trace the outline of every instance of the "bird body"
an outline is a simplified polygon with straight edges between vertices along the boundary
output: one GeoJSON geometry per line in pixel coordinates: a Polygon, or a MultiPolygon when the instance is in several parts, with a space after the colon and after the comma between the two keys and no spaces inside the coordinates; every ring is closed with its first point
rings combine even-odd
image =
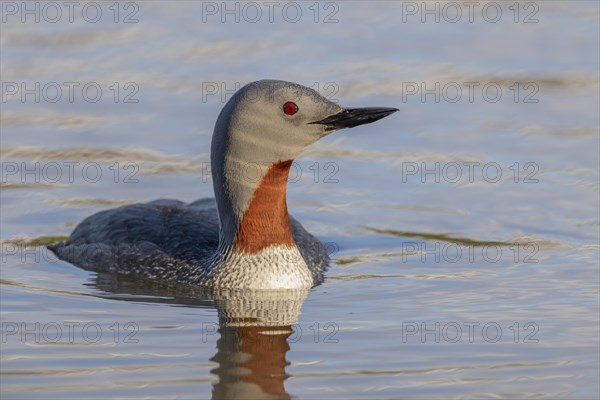
{"type": "Polygon", "coordinates": [[[216,122],[211,145],[211,160],[215,199],[204,199],[188,204],[175,200],[158,200],[143,204],[128,205],[94,214],[80,223],[67,241],[49,247],[61,258],[85,269],[220,288],[269,289],[288,289],[307,288],[321,282],[329,259],[325,246],[289,215],[286,200],[288,172],[295,157],[308,146],[335,130],[373,122],[398,110],[391,108],[345,109],[326,99],[313,90],[290,82],[265,80],[248,84],[235,93],[222,110],[216,122]],[[257,179],[248,179],[247,174],[239,173],[250,167],[257,172],[257,179]]]}

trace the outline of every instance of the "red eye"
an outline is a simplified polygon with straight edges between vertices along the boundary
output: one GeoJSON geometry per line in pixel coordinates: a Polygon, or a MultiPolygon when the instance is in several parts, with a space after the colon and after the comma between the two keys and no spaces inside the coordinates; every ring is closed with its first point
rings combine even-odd
{"type": "Polygon", "coordinates": [[[299,108],[298,107],[295,103],[291,102],[286,102],[283,106],[283,110],[285,114],[289,115],[293,115],[297,112],[299,108]]]}

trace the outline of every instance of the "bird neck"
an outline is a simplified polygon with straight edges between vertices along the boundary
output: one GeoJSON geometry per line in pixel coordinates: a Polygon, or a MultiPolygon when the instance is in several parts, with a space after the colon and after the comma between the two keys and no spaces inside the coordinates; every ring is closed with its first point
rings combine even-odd
{"type": "Polygon", "coordinates": [[[288,175],[293,160],[280,161],[271,165],[251,165],[229,160],[224,161],[225,170],[217,171],[213,168],[213,178],[220,219],[220,245],[238,252],[249,254],[256,254],[271,246],[282,246],[291,247],[295,245],[290,225],[286,199],[286,194],[288,175]],[[220,176],[214,176],[218,172],[220,176]]]}
{"type": "Polygon", "coordinates": [[[274,163],[262,178],[254,194],[239,223],[234,246],[236,250],[251,254],[255,254],[270,246],[295,246],[290,226],[286,198],[287,180],[292,160],[274,163]]]}

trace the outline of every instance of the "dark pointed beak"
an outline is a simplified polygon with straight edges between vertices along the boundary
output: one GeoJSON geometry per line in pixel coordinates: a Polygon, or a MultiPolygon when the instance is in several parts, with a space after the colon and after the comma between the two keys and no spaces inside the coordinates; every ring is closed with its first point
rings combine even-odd
{"type": "Polygon", "coordinates": [[[374,122],[387,116],[399,110],[395,108],[385,107],[370,107],[366,108],[353,108],[345,109],[337,113],[327,117],[319,121],[311,122],[311,124],[320,124],[325,125],[326,130],[334,130],[353,127],[374,122]]]}

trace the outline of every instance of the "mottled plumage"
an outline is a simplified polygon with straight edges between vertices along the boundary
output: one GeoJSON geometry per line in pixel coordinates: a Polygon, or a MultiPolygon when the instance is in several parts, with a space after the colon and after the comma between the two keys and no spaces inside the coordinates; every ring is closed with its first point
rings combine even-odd
{"type": "MultiPolygon", "coordinates": [[[[66,242],[61,242],[50,247],[60,258],[88,270],[200,285],[205,284],[211,267],[218,260],[219,230],[219,221],[215,199],[205,198],[188,204],[175,200],[158,200],[142,204],[129,205],[99,212],[83,220],[77,227],[66,242]]],[[[299,222],[290,216],[290,222],[294,239],[306,264],[310,267],[315,284],[322,281],[325,268],[329,259],[325,246],[317,239],[305,230],[299,222]]]]}

